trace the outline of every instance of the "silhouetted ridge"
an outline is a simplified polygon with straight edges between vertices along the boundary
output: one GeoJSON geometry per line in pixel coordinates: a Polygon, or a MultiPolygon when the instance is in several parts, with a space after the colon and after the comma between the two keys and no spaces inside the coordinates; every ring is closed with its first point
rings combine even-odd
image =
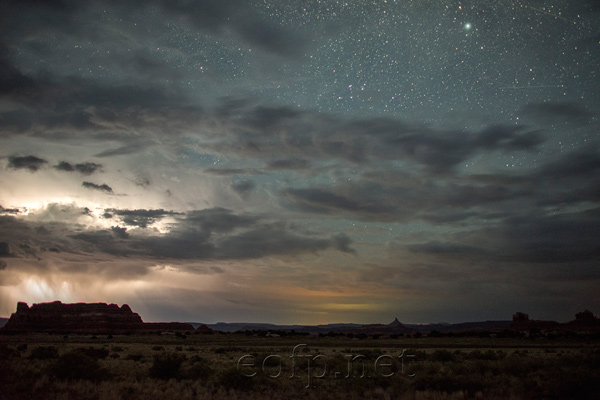
{"type": "Polygon", "coordinates": [[[96,303],[84,303],[64,304],[58,300],[57,302],[33,304],[30,308],[27,303],[21,302],[17,303],[17,312],[13,313],[2,330],[6,332],[41,332],[109,333],[132,332],[143,330],[158,330],[162,331],[171,330],[180,331],[195,330],[191,325],[183,323],[144,323],[139,314],[133,312],[127,303],[120,307],[116,304],[96,303]]]}
{"type": "Polygon", "coordinates": [[[512,330],[523,331],[544,331],[567,332],[600,332],[600,319],[596,318],[593,313],[586,309],[585,311],[576,313],[575,320],[565,323],[559,323],[555,321],[533,320],[530,319],[528,314],[526,314],[519,312],[513,315],[513,321],[510,326],[512,330]]]}

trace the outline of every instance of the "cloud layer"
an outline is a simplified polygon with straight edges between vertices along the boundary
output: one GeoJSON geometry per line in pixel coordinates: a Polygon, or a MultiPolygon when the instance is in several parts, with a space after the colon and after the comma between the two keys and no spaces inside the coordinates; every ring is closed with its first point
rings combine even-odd
{"type": "Polygon", "coordinates": [[[568,319],[575,312],[600,306],[593,289],[600,279],[596,267],[600,258],[600,161],[598,81],[592,56],[600,21],[590,4],[550,5],[577,24],[558,25],[568,20],[483,1],[473,7],[393,2],[286,2],[262,4],[238,0],[180,1],[63,1],[6,1],[0,8],[0,274],[0,315],[10,314],[16,301],[123,301],[157,319],[183,318],[233,321],[237,318],[291,323],[384,322],[396,316],[407,322],[465,321],[475,319],[506,319],[518,309],[540,318],[568,319]]]}

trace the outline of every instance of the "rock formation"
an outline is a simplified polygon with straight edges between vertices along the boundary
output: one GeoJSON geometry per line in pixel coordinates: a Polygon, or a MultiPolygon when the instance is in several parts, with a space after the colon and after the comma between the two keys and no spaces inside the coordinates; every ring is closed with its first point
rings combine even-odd
{"type": "Polygon", "coordinates": [[[43,332],[66,333],[122,333],[152,330],[161,331],[171,330],[178,331],[194,330],[191,325],[179,323],[144,323],[139,315],[133,312],[127,303],[120,307],[116,304],[96,303],[86,303],[64,304],[59,301],[35,304],[30,307],[25,303],[21,302],[17,303],[17,312],[12,314],[2,331],[7,332],[43,332]]]}
{"type": "Polygon", "coordinates": [[[196,328],[196,332],[204,334],[210,334],[214,333],[214,330],[208,327],[207,325],[203,324],[196,328]]]}
{"type": "Polygon", "coordinates": [[[530,320],[528,315],[523,313],[517,312],[513,317],[513,321],[510,326],[511,329],[519,331],[545,331],[560,332],[564,333],[569,332],[600,332],[600,319],[596,318],[590,310],[586,310],[575,315],[576,319],[567,323],[559,323],[555,321],[530,320]]]}
{"type": "Polygon", "coordinates": [[[591,321],[596,319],[592,312],[586,309],[586,310],[582,312],[576,313],[576,321],[591,321]]]}
{"type": "Polygon", "coordinates": [[[528,322],[529,322],[529,315],[521,312],[517,312],[517,313],[513,315],[513,322],[519,323],[528,322]]]}
{"type": "Polygon", "coordinates": [[[589,332],[596,332],[600,331],[600,318],[595,317],[593,313],[586,309],[585,311],[576,314],[576,319],[566,324],[567,327],[571,330],[589,332]]]}

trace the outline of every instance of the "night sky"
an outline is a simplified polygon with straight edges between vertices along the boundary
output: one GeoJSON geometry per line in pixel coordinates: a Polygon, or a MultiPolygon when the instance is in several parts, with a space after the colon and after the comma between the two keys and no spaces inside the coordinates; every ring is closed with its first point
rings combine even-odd
{"type": "Polygon", "coordinates": [[[343,322],[388,323],[396,317],[410,323],[509,319],[516,310],[529,313],[531,318],[567,321],[584,308],[600,314],[600,3],[595,0],[405,0],[355,0],[43,1],[0,1],[0,316],[9,316],[18,301],[46,301],[127,303],[147,321],[254,322],[314,324],[343,322]]]}

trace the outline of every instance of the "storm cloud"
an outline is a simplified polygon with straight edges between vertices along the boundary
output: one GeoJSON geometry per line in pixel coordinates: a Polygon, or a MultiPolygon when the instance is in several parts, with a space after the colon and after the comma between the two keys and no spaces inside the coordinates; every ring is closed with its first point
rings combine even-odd
{"type": "Polygon", "coordinates": [[[8,167],[14,169],[26,169],[32,172],[36,172],[45,166],[44,165],[49,163],[45,160],[32,155],[27,156],[11,156],[7,159],[9,160],[8,167]]]}
{"type": "Polygon", "coordinates": [[[89,162],[74,164],[64,161],[62,161],[58,164],[53,167],[59,171],[72,172],[76,171],[84,175],[90,175],[102,168],[102,165],[100,164],[89,162]]]}
{"type": "MultiPolygon", "coordinates": [[[[220,320],[241,317],[384,323],[396,316],[420,322],[507,318],[517,309],[527,312],[530,307],[563,319],[586,307],[600,307],[593,290],[600,278],[594,268],[599,259],[600,162],[598,72],[591,56],[597,47],[600,18],[589,2],[567,5],[549,1],[559,19],[515,5],[484,0],[470,7],[441,7],[424,2],[249,2],[240,0],[174,1],[6,1],[0,7],[0,135],[2,142],[0,185],[0,257],[0,297],[7,302],[67,299],[75,301],[141,302],[161,310],[176,310],[184,293],[199,300],[178,316],[206,312],[220,320]],[[274,318],[273,303],[282,309],[274,318]]],[[[0,314],[12,310],[2,303],[0,314]]]]}
{"type": "Polygon", "coordinates": [[[106,184],[97,184],[90,182],[85,181],[82,183],[82,187],[92,190],[95,190],[111,194],[113,193],[113,189],[109,186],[106,184]]]}

